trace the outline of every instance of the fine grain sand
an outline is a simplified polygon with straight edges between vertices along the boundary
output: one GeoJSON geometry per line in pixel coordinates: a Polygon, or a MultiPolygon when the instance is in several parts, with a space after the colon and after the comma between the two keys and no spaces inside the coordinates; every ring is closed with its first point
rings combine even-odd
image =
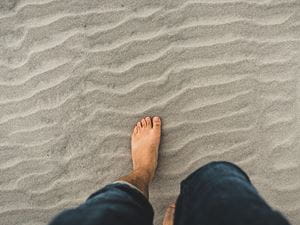
{"type": "Polygon", "coordinates": [[[161,224],[165,207],[176,199],[180,181],[197,168],[212,160],[228,160],[236,163],[246,171],[264,198],[274,207],[281,210],[293,224],[300,225],[300,191],[299,106],[300,1],[288,0],[127,0],[0,0],[0,220],[1,225],[44,225],[57,213],[67,207],[73,207],[84,201],[92,192],[130,171],[130,133],[135,122],[143,116],[161,115],[163,122],[163,132],[158,172],[151,189],[151,200],[155,210],[155,225],[161,224]]]}

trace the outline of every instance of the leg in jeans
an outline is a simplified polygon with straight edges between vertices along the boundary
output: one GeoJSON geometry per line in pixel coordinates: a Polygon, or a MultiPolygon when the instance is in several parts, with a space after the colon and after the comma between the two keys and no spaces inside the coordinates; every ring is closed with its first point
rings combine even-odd
{"type": "Polygon", "coordinates": [[[133,169],[131,173],[126,176],[120,178],[115,182],[101,189],[90,196],[85,203],[76,208],[67,210],[61,213],[52,220],[50,225],[105,225],[152,225],[154,213],[153,209],[148,200],[148,187],[154,176],[157,165],[158,153],[161,131],[161,121],[159,117],[150,118],[146,117],[136,124],[133,131],[131,139],[131,149],[133,164],[133,169]]]}
{"type": "Polygon", "coordinates": [[[289,225],[288,221],[278,212],[274,210],[265,202],[251,183],[249,178],[246,173],[237,166],[228,162],[212,162],[197,170],[185,179],[181,184],[181,192],[177,200],[176,205],[174,221],[175,225],[250,225],[289,225]]]}

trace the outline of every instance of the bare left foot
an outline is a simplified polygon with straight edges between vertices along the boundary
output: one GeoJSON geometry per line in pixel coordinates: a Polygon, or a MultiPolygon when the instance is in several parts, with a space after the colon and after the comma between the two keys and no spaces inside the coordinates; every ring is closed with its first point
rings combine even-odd
{"type": "Polygon", "coordinates": [[[153,179],[157,165],[158,157],[158,150],[160,142],[161,132],[161,119],[158,117],[154,117],[151,119],[150,117],[146,117],[137,123],[132,133],[131,144],[131,149],[133,164],[133,170],[141,172],[148,175],[148,180],[149,182],[153,179]]]}

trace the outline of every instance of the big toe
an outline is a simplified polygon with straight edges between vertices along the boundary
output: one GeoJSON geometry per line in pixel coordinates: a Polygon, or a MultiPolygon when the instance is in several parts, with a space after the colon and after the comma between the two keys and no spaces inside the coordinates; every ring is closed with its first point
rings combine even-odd
{"type": "Polygon", "coordinates": [[[155,129],[159,129],[160,131],[161,125],[161,121],[160,117],[155,116],[154,118],[153,116],[153,128],[155,129]]]}
{"type": "Polygon", "coordinates": [[[163,222],[163,225],[173,225],[174,223],[174,218],[175,208],[175,204],[170,205],[168,208],[167,208],[163,222]]]}

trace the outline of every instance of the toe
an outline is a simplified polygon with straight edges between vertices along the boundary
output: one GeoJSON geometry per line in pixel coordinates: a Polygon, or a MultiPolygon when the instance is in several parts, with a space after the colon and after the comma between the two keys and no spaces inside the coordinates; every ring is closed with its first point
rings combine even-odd
{"type": "Polygon", "coordinates": [[[159,117],[155,116],[153,119],[153,128],[158,129],[160,129],[161,125],[161,119],[159,117]]]}
{"type": "Polygon", "coordinates": [[[175,206],[174,204],[173,204],[171,205],[167,208],[163,222],[163,225],[173,225],[174,223],[175,206]]]}
{"type": "Polygon", "coordinates": [[[146,117],[145,119],[147,124],[147,127],[151,128],[152,126],[151,118],[150,117],[146,117]]]}
{"type": "Polygon", "coordinates": [[[147,127],[147,124],[145,119],[144,118],[141,120],[142,126],[143,128],[147,127]]]}
{"type": "Polygon", "coordinates": [[[141,122],[139,122],[138,121],[137,126],[139,129],[143,127],[142,126],[141,122]]]}
{"type": "Polygon", "coordinates": [[[133,133],[136,134],[138,133],[138,127],[136,125],[133,130],[133,133]]]}

